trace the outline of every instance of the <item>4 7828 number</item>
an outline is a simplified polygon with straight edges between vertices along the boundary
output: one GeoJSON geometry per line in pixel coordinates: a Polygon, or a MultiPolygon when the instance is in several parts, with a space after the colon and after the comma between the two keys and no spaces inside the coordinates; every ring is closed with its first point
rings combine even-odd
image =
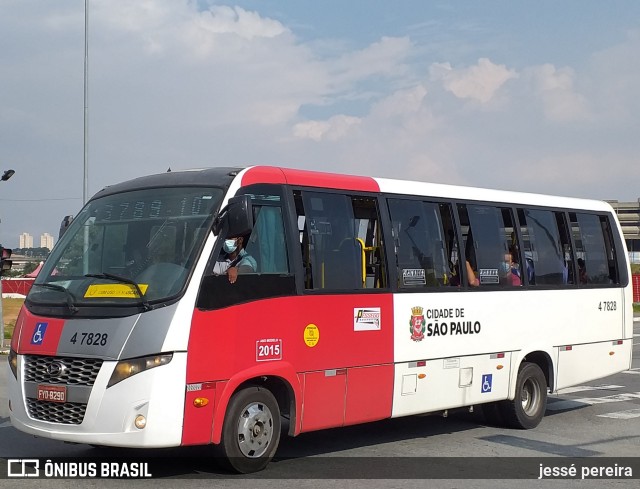
{"type": "Polygon", "coordinates": [[[603,311],[616,311],[617,309],[617,301],[602,301],[600,302],[599,303],[598,310],[603,311]]]}
{"type": "Polygon", "coordinates": [[[69,341],[74,345],[79,342],[80,345],[101,346],[106,346],[108,341],[108,333],[79,333],[75,332],[69,341]],[[80,334],[80,337],[77,336],[80,334]]]}

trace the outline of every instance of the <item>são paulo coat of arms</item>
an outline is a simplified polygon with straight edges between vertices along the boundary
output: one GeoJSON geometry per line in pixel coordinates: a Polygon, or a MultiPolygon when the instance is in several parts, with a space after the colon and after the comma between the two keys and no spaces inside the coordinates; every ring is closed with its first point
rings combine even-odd
{"type": "Polygon", "coordinates": [[[423,314],[423,307],[416,306],[411,308],[412,315],[410,321],[411,340],[416,341],[422,341],[424,337],[424,334],[426,326],[426,321],[423,314]]]}

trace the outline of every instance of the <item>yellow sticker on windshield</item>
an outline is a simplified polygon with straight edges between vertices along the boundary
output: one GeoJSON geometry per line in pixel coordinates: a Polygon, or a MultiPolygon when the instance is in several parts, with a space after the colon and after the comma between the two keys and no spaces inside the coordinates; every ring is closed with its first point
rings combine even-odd
{"type": "MultiPolygon", "coordinates": [[[[92,284],[87,289],[83,298],[138,298],[139,294],[134,285],[127,284],[92,284]]],[[[148,287],[148,284],[137,284],[144,296],[148,287]]]]}

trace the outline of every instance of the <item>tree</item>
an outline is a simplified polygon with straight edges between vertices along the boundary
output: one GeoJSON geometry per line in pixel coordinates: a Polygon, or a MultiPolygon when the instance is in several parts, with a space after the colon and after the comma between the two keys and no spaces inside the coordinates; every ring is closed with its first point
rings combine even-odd
{"type": "Polygon", "coordinates": [[[28,262],[24,265],[23,270],[23,275],[27,275],[32,272],[38,267],[38,263],[34,262],[28,262]]]}

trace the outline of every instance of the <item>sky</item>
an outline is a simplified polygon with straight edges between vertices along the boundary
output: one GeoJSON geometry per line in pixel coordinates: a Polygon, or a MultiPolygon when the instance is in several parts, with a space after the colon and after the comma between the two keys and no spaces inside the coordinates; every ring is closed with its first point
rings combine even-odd
{"type": "MultiPolygon", "coordinates": [[[[88,196],[108,185],[148,174],[202,167],[267,165],[590,198],[635,201],[640,195],[640,2],[633,0],[498,1],[252,0],[230,2],[207,0],[89,0],[88,49],[88,196]]],[[[83,204],[84,132],[84,0],[0,0],[0,172],[14,168],[15,176],[0,184],[0,244],[17,248],[19,233],[32,233],[36,247],[42,232],[57,235],[62,217],[77,214],[83,204]]]]}

